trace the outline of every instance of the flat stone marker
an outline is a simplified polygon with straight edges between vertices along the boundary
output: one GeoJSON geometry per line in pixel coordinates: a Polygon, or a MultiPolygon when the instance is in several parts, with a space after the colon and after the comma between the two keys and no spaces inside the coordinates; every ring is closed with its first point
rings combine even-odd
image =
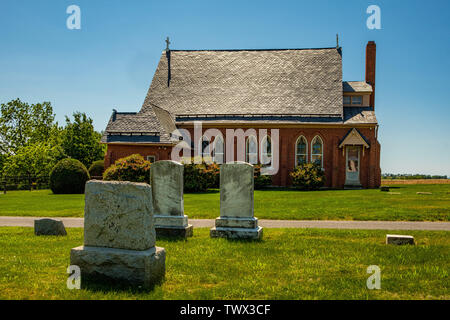
{"type": "Polygon", "coordinates": [[[429,192],[416,192],[416,194],[425,195],[430,195],[433,193],[429,192]]]}
{"type": "Polygon", "coordinates": [[[157,236],[180,237],[188,237],[193,235],[193,226],[188,224],[188,216],[184,214],[184,178],[183,180],[184,167],[181,163],[169,160],[162,160],[152,164],[150,171],[150,178],[152,189],[154,212],[154,216],[155,228],[157,236]]]}
{"type": "Polygon", "coordinates": [[[414,238],[413,236],[405,235],[393,235],[387,234],[386,237],[386,244],[401,245],[405,245],[407,244],[414,245],[414,238]]]}
{"type": "Polygon", "coordinates": [[[39,236],[44,235],[65,236],[67,235],[63,222],[61,220],[49,219],[36,219],[38,220],[34,220],[34,231],[35,235],[39,236]]]}
{"type": "Polygon", "coordinates": [[[148,184],[142,183],[103,181],[92,180],[86,183],[85,194],[84,246],[73,248],[70,255],[71,265],[76,265],[80,267],[82,280],[87,279],[93,281],[106,278],[144,287],[147,288],[160,281],[165,275],[165,248],[155,247],[156,234],[153,221],[152,191],[148,184]]]}
{"type": "Polygon", "coordinates": [[[243,162],[221,164],[220,175],[220,217],[215,220],[215,227],[210,230],[210,237],[221,237],[233,239],[261,239],[263,228],[258,226],[258,219],[254,217],[254,168],[251,164],[243,162]]]}

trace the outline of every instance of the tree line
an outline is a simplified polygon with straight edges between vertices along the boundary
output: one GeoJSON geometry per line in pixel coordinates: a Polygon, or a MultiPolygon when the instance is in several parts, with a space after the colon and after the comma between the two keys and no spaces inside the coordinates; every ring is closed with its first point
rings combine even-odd
{"type": "Polygon", "coordinates": [[[385,179],[395,179],[408,180],[427,179],[447,179],[449,178],[445,175],[435,175],[415,174],[397,174],[385,173],[387,174],[382,174],[382,178],[385,179]]]}
{"type": "Polygon", "coordinates": [[[88,167],[95,161],[103,159],[106,147],[100,143],[101,133],[94,131],[93,122],[85,113],[73,112],[72,119],[66,116],[64,126],[60,126],[55,120],[55,115],[50,102],[45,102],[34,104],[29,104],[17,99],[1,105],[0,116],[0,176],[48,176],[56,163],[65,158],[73,158],[78,160],[88,167]]]}

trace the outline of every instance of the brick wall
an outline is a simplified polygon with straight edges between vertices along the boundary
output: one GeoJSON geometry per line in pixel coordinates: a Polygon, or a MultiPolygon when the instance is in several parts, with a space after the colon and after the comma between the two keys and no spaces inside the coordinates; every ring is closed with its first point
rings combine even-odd
{"type": "MultiPolygon", "coordinates": [[[[344,188],[346,173],[346,156],[342,149],[338,148],[340,141],[351,128],[279,128],[280,138],[280,165],[279,172],[272,179],[274,185],[283,186],[287,186],[292,183],[288,173],[295,167],[295,145],[298,137],[302,135],[307,139],[308,145],[308,162],[311,158],[311,142],[316,135],[321,137],[323,144],[323,160],[326,179],[326,186],[334,188],[344,188]]],[[[372,188],[379,187],[381,183],[380,154],[380,145],[375,136],[375,128],[357,128],[370,143],[370,148],[365,150],[363,155],[362,148],[360,155],[360,182],[364,188],[372,188]]],[[[162,146],[117,145],[109,144],[105,159],[105,166],[108,167],[118,159],[136,153],[140,154],[145,157],[149,155],[155,156],[157,160],[166,160],[170,159],[171,148],[162,146]]],[[[191,133],[192,138],[194,137],[192,128],[187,128],[191,133]]],[[[219,129],[225,138],[225,129],[219,129]]],[[[235,147],[235,158],[236,160],[237,151],[235,147]]],[[[257,132],[259,128],[255,128],[257,132]]],[[[270,136],[270,130],[268,132],[270,136]]]]}

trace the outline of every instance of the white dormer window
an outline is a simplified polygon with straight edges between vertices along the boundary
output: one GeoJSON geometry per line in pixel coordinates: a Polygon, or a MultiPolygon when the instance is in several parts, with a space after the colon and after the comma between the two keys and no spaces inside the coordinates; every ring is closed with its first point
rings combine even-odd
{"type": "Polygon", "coordinates": [[[357,95],[353,96],[343,96],[343,104],[346,105],[362,105],[362,100],[363,100],[361,95],[357,95]]]}
{"type": "Polygon", "coordinates": [[[351,97],[349,96],[343,96],[343,103],[344,105],[348,105],[351,104],[351,97]]]}
{"type": "Polygon", "coordinates": [[[362,96],[352,96],[351,103],[352,101],[352,105],[361,105],[362,103],[362,96]]]}

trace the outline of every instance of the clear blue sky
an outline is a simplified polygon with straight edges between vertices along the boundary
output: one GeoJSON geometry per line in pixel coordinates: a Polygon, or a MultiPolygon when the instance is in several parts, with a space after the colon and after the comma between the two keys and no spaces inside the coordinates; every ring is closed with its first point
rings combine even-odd
{"type": "Polygon", "coordinates": [[[164,45],[165,36],[170,36],[173,49],[287,48],[335,47],[335,35],[339,32],[343,55],[343,80],[364,80],[365,45],[370,39],[377,42],[377,79],[376,113],[380,124],[379,137],[382,147],[381,167],[383,172],[404,173],[450,174],[449,110],[450,40],[450,1],[261,1],[198,1],[46,0],[0,0],[0,104],[18,98],[29,103],[51,101],[58,120],[62,125],[65,116],[77,111],[85,112],[94,119],[96,130],[104,130],[113,108],[123,111],[138,111],[142,104],[164,45]],[[369,30],[366,26],[366,8],[373,3],[381,8],[381,30],[369,30]],[[66,9],[71,3],[81,7],[81,30],[68,30],[66,9]]]}

